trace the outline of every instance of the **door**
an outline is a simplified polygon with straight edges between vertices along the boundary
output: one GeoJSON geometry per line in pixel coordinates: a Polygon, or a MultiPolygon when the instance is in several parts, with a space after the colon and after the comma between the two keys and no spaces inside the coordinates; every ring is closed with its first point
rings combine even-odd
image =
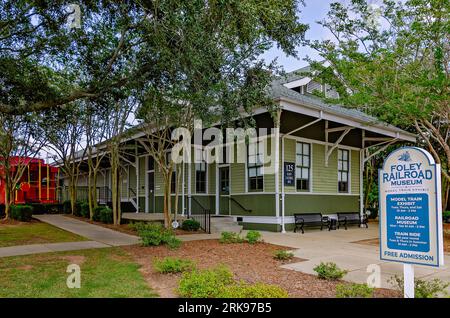
{"type": "Polygon", "coordinates": [[[148,172],[148,210],[150,213],[154,213],[155,211],[154,189],[154,171],[150,171],[152,172],[148,172]]]}
{"type": "Polygon", "coordinates": [[[222,215],[229,215],[230,211],[229,210],[229,205],[230,183],[230,170],[229,166],[219,167],[219,190],[220,194],[219,201],[219,213],[222,215]]]}

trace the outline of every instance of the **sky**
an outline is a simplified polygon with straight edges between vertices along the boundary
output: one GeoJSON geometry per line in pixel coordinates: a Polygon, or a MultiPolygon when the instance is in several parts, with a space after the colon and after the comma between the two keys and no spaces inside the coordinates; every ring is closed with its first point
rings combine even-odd
{"type": "MultiPolygon", "coordinates": [[[[328,13],[330,3],[337,1],[335,0],[305,0],[305,7],[301,8],[301,12],[299,14],[300,21],[305,24],[309,24],[309,28],[306,34],[306,39],[329,39],[330,35],[326,30],[316,23],[319,20],[325,18],[327,11],[328,13]]],[[[279,65],[283,67],[285,71],[289,72],[305,66],[308,64],[303,59],[308,56],[314,59],[319,59],[319,57],[315,51],[307,47],[301,46],[297,48],[298,54],[298,58],[290,57],[286,56],[283,52],[275,47],[267,52],[262,56],[266,61],[270,61],[276,58],[279,65]]],[[[345,3],[345,0],[341,1],[345,3]]]]}

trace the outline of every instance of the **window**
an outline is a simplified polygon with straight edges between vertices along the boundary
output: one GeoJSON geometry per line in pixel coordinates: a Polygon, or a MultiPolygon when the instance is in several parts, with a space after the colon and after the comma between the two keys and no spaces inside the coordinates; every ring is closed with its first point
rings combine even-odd
{"type": "Polygon", "coordinates": [[[219,169],[220,185],[220,193],[225,195],[229,194],[229,167],[222,167],[219,169]]]}
{"type": "Polygon", "coordinates": [[[196,193],[206,193],[206,163],[203,158],[203,150],[201,149],[196,149],[196,159],[197,161],[201,160],[201,162],[195,163],[196,188],[196,193]]]}
{"type": "Polygon", "coordinates": [[[311,165],[310,156],[310,144],[306,143],[297,142],[296,145],[296,189],[300,191],[310,191],[310,163],[311,165]]]}
{"type": "Polygon", "coordinates": [[[248,180],[248,187],[249,191],[262,191],[264,186],[263,177],[263,142],[253,142],[248,145],[247,151],[247,158],[248,180]]]}
{"type": "Polygon", "coordinates": [[[349,191],[349,151],[347,150],[339,149],[338,152],[338,191],[341,192],[345,193],[349,191]]]}

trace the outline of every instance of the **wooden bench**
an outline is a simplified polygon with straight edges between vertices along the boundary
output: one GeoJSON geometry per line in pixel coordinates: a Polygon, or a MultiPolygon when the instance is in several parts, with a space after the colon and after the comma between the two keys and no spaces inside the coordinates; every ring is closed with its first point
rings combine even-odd
{"type": "Polygon", "coordinates": [[[294,214],[295,223],[294,232],[295,233],[299,228],[301,231],[303,235],[304,231],[304,226],[316,226],[316,227],[320,226],[321,231],[322,230],[324,225],[328,227],[328,221],[324,221],[323,217],[321,213],[305,213],[303,214],[294,214]]]}
{"type": "Polygon", "coordinates": [[[367,218],[366,216],[361,216],[359,212],[339,212],[337,213],[338,221],[338,230],[342,224],[343,225],[344,225],[346,231],[347,229],[347,225],[357,224],[358,225],[365,225],[368,229],[367,218]]]}

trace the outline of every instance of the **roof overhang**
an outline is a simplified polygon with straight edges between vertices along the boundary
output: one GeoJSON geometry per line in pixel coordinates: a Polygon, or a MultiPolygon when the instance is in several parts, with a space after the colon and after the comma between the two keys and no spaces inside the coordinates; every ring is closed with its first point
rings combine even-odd
{"type": "Polygon", "coordinates": [[[347,115],[334,111],[331,108],[327,109],[322,109],[313,105],[300,104],[299,102],[285,97],[281,97],[274,100],[280,103],[280,108],[297,113],[313,117],[340,123],[344,125],[350,126],[382,135],[398,139],[399,140],[411,142],[416,142],[416,137],[414,134],[404,131],[397,127],[378,121],[369,121],[347,115]]]}

